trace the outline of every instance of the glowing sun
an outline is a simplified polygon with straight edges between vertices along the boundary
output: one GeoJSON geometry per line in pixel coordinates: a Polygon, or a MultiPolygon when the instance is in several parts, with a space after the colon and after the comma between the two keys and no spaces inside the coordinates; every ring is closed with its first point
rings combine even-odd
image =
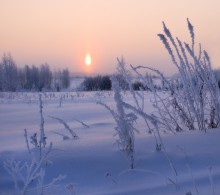
{"type": "Polygon", "coordinates": [[[88,53],[85,58],[85,62],[86,66],[90,66],[92,62],[91,55],[88,53]]]}

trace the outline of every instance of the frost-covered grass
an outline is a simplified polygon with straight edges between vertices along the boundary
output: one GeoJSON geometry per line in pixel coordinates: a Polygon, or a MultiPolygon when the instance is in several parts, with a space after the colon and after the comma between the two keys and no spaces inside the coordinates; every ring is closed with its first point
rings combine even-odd
{"type": "MultiPolygon", "coordinates": [[[[47,93],[42,94],[44,105],[43,104],[45,134],[47,137],[47,143],[53,142],[53,149],[49,157],[53,164],[46,166],[46,172],[45,183],[49,182],[59,174],[66,175],[65,179],[59,183],[59,185],[50,190],[47,194],[70,194],[66,186],[78,195],[103,195],[107,194],[116,195],[131,195],[135,194],[167,195],[174,194],[178,195],[195,194],[203,195],[212,194],[220,194],[220,161],[219,152],[220,144],[219,140],[220,134],[220,129],[212,129],[205,132],[196,130],[192,131],[184,131],[176,134],[176,135],[160,132],[167,151],[177,172],[177,179],[173,178],[172,171],[163,150],[159,152],[155,150],[155,140],[154,135],[148,133],[145,123],[139,118],[135,126],[140,132],[135,134],[135,168],[131,171],[127,157],[119,150],[114,136],[116,124],[111,115],[106,109],[95,103],[99,100],[111,106],[115,106],[113,95],[111,92],[99,92],[87,93],[66,92],[64,93],[52,93],[52,97],[47,93]],[[63,124],[48,116],[52,116],[61,119],[78,135],[78,139],[73,139],[63,140],[63,137],[57,134],[56,132],[63,134],[68,133],[63,124]],[[61,107],[59,104],[61,94],[65,95],[61,107]],[[87,126],[81,125],[76,119],[85,123],[87,126]],[[74,94],[74,98],[70,97],[74,94]]],[[[30,136],[40,128],[40,117],[37,93],[7,93],[1,94],[0,105],[0,194],[14,194],[14,187],[12,179],[3,167],[3,162],[7,159],[19,160],[23,162],[30,160],[25,141],[23,130],[26,128],[30,136]],[[9,96],[14,97],[9,99],[9,96]]],[[[150,114],[155,112],[150,100],[154,96],[149,92],[145,92],[145,106],[150,114]]],[[[128,102],[132,104],[133,102],[131,95],[125,93],[123,97],[128,102]]]]}

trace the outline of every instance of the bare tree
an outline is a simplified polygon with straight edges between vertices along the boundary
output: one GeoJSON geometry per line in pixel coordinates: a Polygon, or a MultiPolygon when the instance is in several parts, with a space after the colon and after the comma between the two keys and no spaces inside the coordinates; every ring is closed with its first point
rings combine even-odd
{"type": "Polygon", "coordinates": [[[62,72],[62,79],[61,77],[62,83],[62,88],[68,88],[70,85],[70,74],[68,69],[64,69],[62,72]]]}
{"type": "Polygon", "coordinates": [[[5,91],[15,91],[17,87],[17,66],[11,55],[12,54],[4,54],[2,58],[1,67],[2,65],[2,80],[1,78],[2,85],[2,89],[5,91]]]}

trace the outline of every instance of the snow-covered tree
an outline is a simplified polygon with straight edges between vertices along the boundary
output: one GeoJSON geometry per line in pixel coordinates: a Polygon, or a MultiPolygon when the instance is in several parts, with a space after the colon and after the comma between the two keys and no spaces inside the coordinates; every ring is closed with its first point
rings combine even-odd
{"type": "Polygon", "coordinates": [[[15,91],[17,87],[17,66],[11,55],[12,54],[4,54],[2,58],[1,67],[1,77],[2,75],[1,82],[2,86],[1,88],[5,91],[15,91]]]}
{"type": "Polygon", "coordinates": [[[42,91],[43,88],[49,89],[51,88],[52,78],[52,72],[51,72],[48,64],[46,63],[44,64],[42,64],[40,68],[39,81],[39,91],[42,91]]]}
{"type": "Polygon", "coordinates": [[[70,74],[68,69],[64,69],[62,72],[62,79],[61,77],[62,83],[62,88],[68,88],[70,85],[70,74]]]}

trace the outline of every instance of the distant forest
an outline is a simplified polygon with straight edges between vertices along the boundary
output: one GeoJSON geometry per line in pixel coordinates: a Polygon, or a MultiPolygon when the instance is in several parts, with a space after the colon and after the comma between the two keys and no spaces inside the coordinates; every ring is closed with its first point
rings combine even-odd
{"type": "Polygon", "coordinates": [[[47,63],[43,64],[42,63],[40,67],[38,67],[34,65],[31,66],[27,65],[21,68],[18,67],[12,57],[11,54],[4,54],[0,62],[0,91],[43,91],[47,90],[59,91],[62,89],[68,88],[70,84],[70,74],[68,69],[65,69],[57,71],[51,71],[50,67],[47,63]]]}

